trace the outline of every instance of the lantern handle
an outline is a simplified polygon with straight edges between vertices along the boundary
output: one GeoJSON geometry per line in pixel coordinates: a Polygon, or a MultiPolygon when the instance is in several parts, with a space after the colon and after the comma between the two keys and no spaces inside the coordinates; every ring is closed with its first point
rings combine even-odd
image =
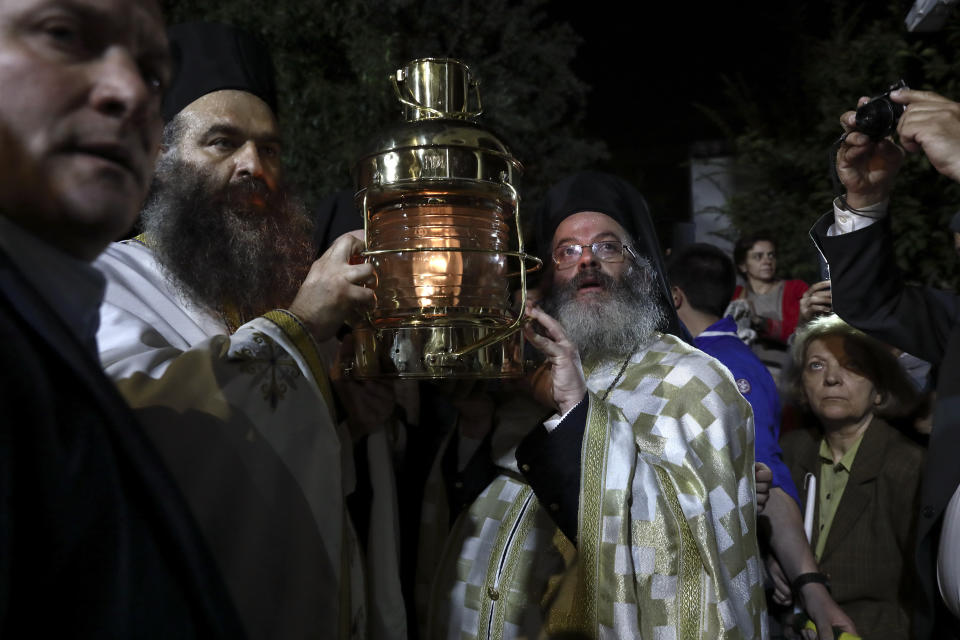
{"type": "Polygon", "coordinates": [[[451,112],[443,111],[423,105],[418,101],[410,89],[404,85],[404,90],[400,88],[400,81],[397,77],[403,72],[398,70],[397,74],[388,76],[391,82],[398,100],[403,104],[414,109],[428,113],[440,118],[459,119],[468,119],[476,118],[483,114],[483,110],[479,88],[479,80],[471,80],[469,84],[474,91],[477,101],[477,111],[451,112]],[[409,99],[405,98],[403,94],[403,90],[409,95],[409,99]]]}
{"type": "Polygon", "coordinates": [[[525,253],[519,214],[520,203],[519,196],[513,185],[506,181],[506,175],[501,173],[501,181],[511,192],[514,205],[514,213],[518,242],[518,251],[508,253],[520,258],[522,264],[520,269],[521,287],[521,302],[518,316],[511,324],[500,331],[496,331],[479,341],[455,352],[441,352],[425,354],[424,361],[431,366],[453,366],[456,362],[461,361],[463,357],[497,342],[504,340],[522,328],[525,323],[525,308],[527,296],[526,284],[527,260],[531,260],[535,263],[528,270],[537,272],[542,266],[542,259],[525,253]]]}
{"type": "MultiPolygon", "coordinates": [[[[368,193],[365,189],[363,197],[363,213],[364,235],[364,251],[360,253],[366,262],[369,256],[368,248],[369,246],[368,233],[368,193]]],[[[373,314],[372,310],[368,309],[363,314],[368,324],[373,325],[373,314]]]]}

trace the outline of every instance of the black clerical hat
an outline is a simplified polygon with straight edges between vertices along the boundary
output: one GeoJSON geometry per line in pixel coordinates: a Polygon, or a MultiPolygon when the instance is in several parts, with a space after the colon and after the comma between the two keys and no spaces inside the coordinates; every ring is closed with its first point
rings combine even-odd
{"type": "Polygon", "coordinates": [[[214,91],[231,89],[249,92],[259,97],[276,113],[277,103],[273,66],[269,51],[257,38],[232,26],[214,23],[185,23],[171,27],[168,31],[173,63],[173,80],[163,100],[162,109],[164,121],[168,122],[194,100],[214,91]]]}
{"type": "Polygon", "coordinates": [[[577,212],[594,211],[608,215],[619,223],[631,237],[646,245],[646,238],[653,238],[654,242],[650,249],[657,250],[654,230],[645,199],[636,188],[618,177],[601,172],[587,171],[571,175],[554,184],[548,191],[536,219],[538,250],[542,258],[549,259],[554,232],[563,220],[577,212]]]}

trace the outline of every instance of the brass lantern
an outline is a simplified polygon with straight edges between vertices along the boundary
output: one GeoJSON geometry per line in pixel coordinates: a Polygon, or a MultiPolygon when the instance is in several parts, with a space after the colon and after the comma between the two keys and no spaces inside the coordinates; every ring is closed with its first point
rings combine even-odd
{"type": "Polygon", "coordinates": [[[356,165],[357,205],[363,214],[366,248],[363,256],[375,265],[377,305],[368,316],[368,322],[354,328],[355,358],[351,371],[355,377],[448,378],[499,378],[520,376],[523,372],[521,324],[527,271],[538,269],[541,261],[524,253],[517,186],[523,168],[500,139],[474,121],[481,112],[478,84],[465,64],[453,59],[417,59],[405,65],[391,78],[406,121],[379,136],[356,165]],[[520,309],[512,311],[510,277],[519,278],[520,309]],[[476,95],[476,110],[470,111],[471,95],[476,95]]]}

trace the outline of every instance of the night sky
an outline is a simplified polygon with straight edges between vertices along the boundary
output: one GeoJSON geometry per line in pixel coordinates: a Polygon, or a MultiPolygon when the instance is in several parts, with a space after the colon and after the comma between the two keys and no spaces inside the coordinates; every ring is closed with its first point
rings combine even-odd
{"type": "Polygon", "coordinates": [[[597,11],[598,4],[566,1],[553,4],[551,12],[566,19],[584,39],[573,67],[578,76],[593,86],[585,126],[588,132],[607,141],[613,158],[606,168],[638,184],[650,202],[654,217],[660,220],[686,220],[690,213],[688,176],[686,168],[691,142],[722,139],[724,133],[694,105],[701,104],[719,112],[730,124],[741,126],[724,93],[724,77],[738,79],[757,90],[777,91],[788,85],[799,38],[806,34],[822,34],[829,23],[828,2],[662,3],[637,3],[623,6],[639,11],[640,19],[625,10],[597,11]]]}

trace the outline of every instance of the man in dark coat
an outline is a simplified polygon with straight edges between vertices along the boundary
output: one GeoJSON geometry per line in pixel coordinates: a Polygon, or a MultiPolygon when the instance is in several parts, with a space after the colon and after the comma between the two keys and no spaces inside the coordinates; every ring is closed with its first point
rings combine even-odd
{"type": "Polygon", "coordinates": [[[242,638],[237,615],[180,493],[97,360],[95,336],[104,280],[89,264],[106,245],[132,224],[148,186],[161,133],[160,97],[170,71],[160,9],[155,0],[22,0],[0,3],[0,185],[0,335],[3,378],[0,397],[0,637],[195,638],[242,638]]]}
{"type": "MultiPolygon", "coordinates": [[[[944,600],[955,615],[960,609],[960,563],[957,559],[960,528],[952,529],[960,520],[960,499],[955,499],[960,481],[960,467],[955,460],[960,448],[960,298],[955,293],[905,285],[894,258],[892,233],[886,209],[894,178],[899,169],[904,152],[888,138],[876,141],[855,130],[855,113],[849,110],[840,118],[846,133],[837,154],[837,172],[847,192],[834,202],[834,210],[818,221],[810,233],[831,268],[833,308],[844,320],[876,338],[932,363],[940,371],[928,454],[923,472],[917,536],[916,562],[920,587],[914,622],[914,638],[959,638],[957,621],[944,606],[944,600]],[[944,597],[938,594],[938,581],[944,597]]],[[[922,151],[939,173],[960,182],[960,105],[934,93],[899,89],[891,94],[892,100],[907,107],[896,128],[900,142],[907,152],[922,151]]]]}

